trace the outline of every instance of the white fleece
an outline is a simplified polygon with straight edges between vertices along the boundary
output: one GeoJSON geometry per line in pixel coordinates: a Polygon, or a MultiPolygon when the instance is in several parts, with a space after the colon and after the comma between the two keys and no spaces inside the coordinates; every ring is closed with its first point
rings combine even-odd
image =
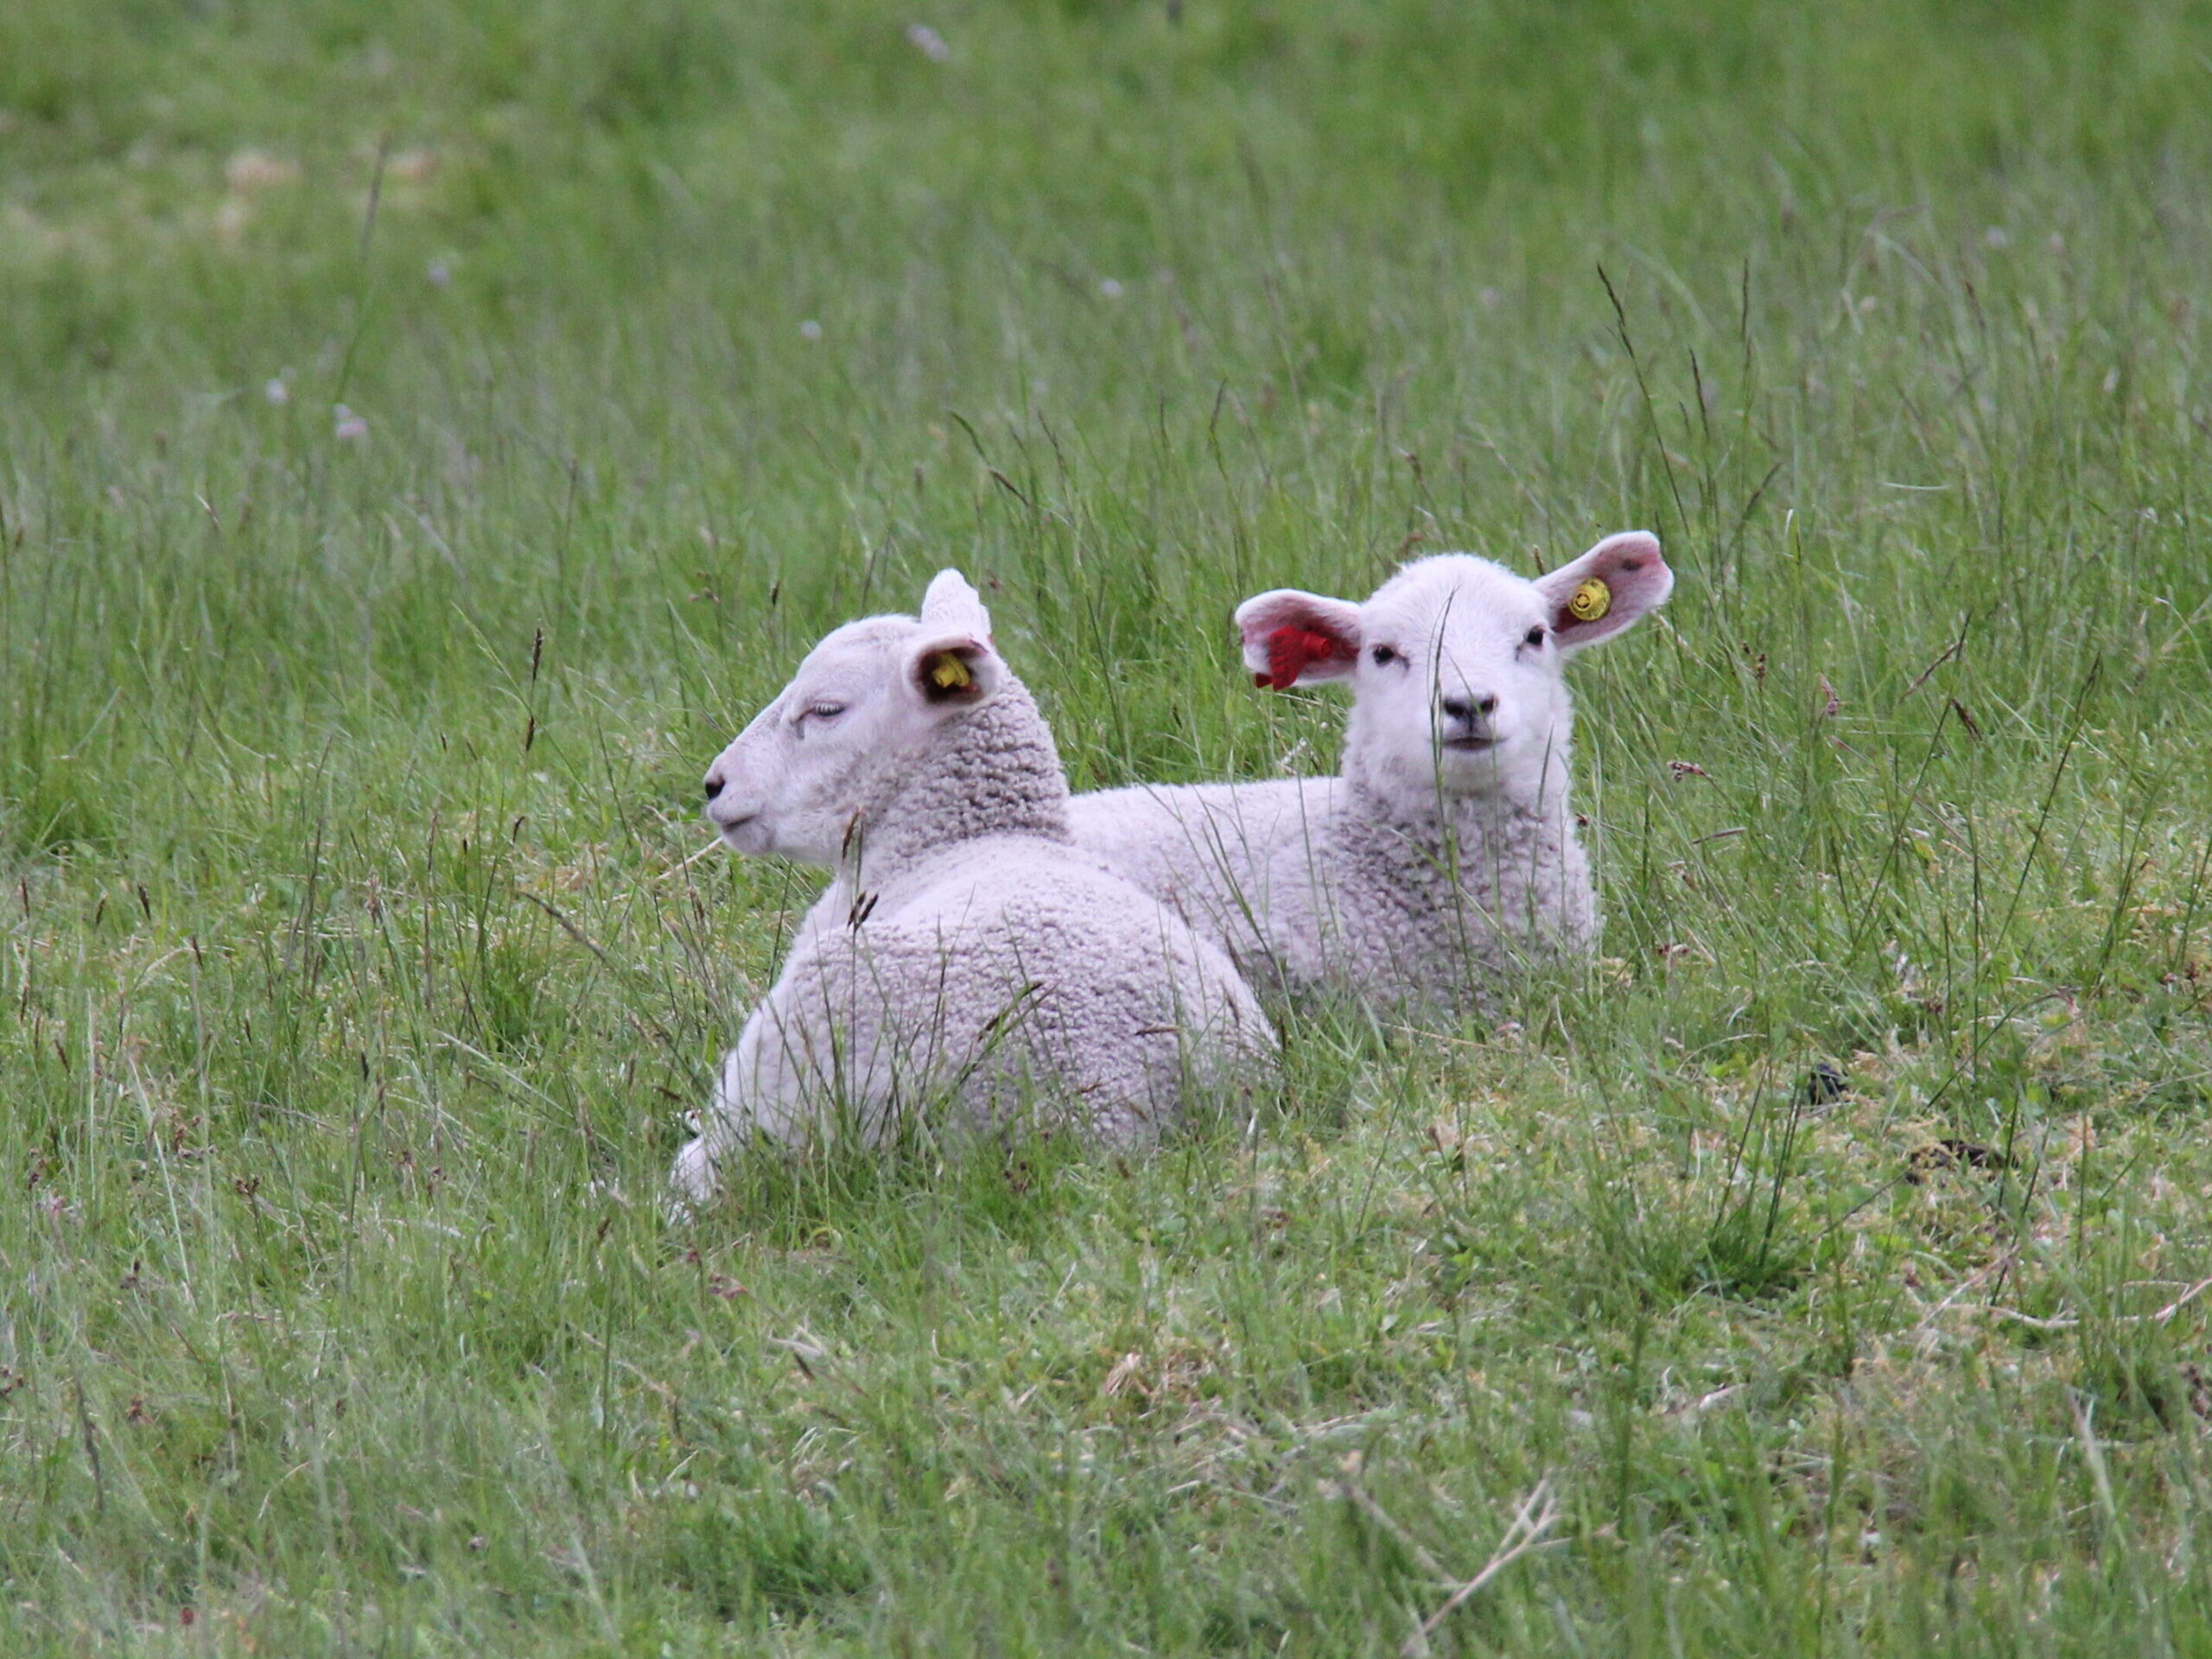
{"type": "Polygon", "coordinates": [[[1291,995],[1346,990],[1382,1007],[1452,1013],[1478,1009],[1501,976],[1534,955],[1588,950],[1599,931],[1594,888],[1567,796],[1573,709],[1562,671],[1571,657],[1664,601],[1674,580],[1654,537],[1633,531],[1608,537],[1576,561],[1535,582],[1471,555],[1441,555],[1408,564],[1363,605],[1287,589],[1249,599],[1236,613],[1247,663],[1261,683],[1279,687],[1345,678],[1354,689],[1338,778],[1117,790],[1076,797],[1069,816],[1077,840],[1224,946],[1257,982],[1291,995]]]}
{"type": "Polygon", "coordinates": [[[778,982],[750,1017],[726,1063],[699,1136],[680,1154],[672,1179],[685,1201],[698,1202],[715,1190],[718,1165],[756,1135],[788,1144],[842,1130],[875,1142],[912,1122],[928,1132],[988,1128],[1027,1116],[1117,1147],[1148,1142],[1196,1098],[1263,1086],[1272,1078],[1274,1035],[1253,993],[1220,949],[1070,841],[1064,777],[1046,722],[991,645],[988,616],[967,583],[950,571],[933,581],[920,618],[873,617],[834,631],[809,656],[789,687],[731,744],[708,774],[709,817],[740,851],[786,855],[830,865],[836,878],[801,925],[778,982]]]}

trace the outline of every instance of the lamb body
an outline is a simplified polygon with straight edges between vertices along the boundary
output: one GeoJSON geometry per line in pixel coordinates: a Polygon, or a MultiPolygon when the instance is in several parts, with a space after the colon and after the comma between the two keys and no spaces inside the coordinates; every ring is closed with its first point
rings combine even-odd
{"type": "Polygon", "coordinates": [[[1077,840],[1224,946],[1253,978],[1292,995],[1348,990],[1380,1007],[1450,1014],[1478,1009],[1502,975],[1532,956],[1586,950],[1598,928],[1594,887],[1568,799],[1572,706],[1562,673],[1567,659],[1664,601],[1674,581],[1655,537],[1631,531],[1608,537],[1576,561],[1535,582],[1469,554],[1443,554],[1408,564],[1363,605],[1288,589],[1248,599],[1236,614],[1248,668],[1275,688],[1343,678],[1354,686],[1339,777],[1176,787],[1139,786],[1076,797],[1070,815],[1077,840]]]}
{"type": "Polygon", "coordinates": [[[878,1141],[916,1110],[946,1103],[954,1128],[988,1128],[1037,1107],[1109,1146],[1147,1142],[1199,1090],[1251,1086],[1269,1073],[1275,1044],[1264,1012],[1222,950],[1071,842],[1065,782],[1048,726],[991,645],[988,617],[965,581],[948,571],[931,583],[920,618],[872,617],[834,631],[807,657],[791,684],[735,739],[708,773],[709,817],[739,851],[785,854],[830,866],[836,877],[800,925],[781,975],[728,1056],[700,1135],[679,1154],[673,1181],[688,1202],[713,1192],[718,1163],[755,1133],[790,1144],[842,1128],[878,1141]]]}

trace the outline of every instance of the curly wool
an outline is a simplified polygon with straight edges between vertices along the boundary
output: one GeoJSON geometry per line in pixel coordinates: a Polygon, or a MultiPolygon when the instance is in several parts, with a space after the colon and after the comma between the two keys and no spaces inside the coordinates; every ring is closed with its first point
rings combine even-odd
{"type": "Polygon", "coordinates": [[[888,742],[860,797],[832,883],[804,919],[780,976],[728,1055],[700,1135],[680,1154],[672,1180],[687,1203],[710,1196],[725,1159],[757,1136],[788,1145],[842,1134],[874,1144],[903,1132],[969,1134],[1027,1122],[1121,1148],[1147,1144],[1195,1101],[1266,1087],[1272,1077],[1276,1040],[1264,1011],[1225,953],[1148,896],[1070,845],[1068,794],[1050,730],[1027,690],[1006,673],[989,699],[949,715],[920,741],[888,742]]]}
{"type": "Polygon", "coordinates": [[[1099,1143],[1123,1148],[1145,1145],[1176,1120],[1192,1095],[1250,1085],[1274,1046],[1267,1016],[1223,954],[1110,874],[1026,836],[984,836],[928,861],[855,899],[844,882],[836,883],[806,918],[778,984],[727,1059],[714,1114],[726,1134],[716,1152],[751,1129],[792,1144],[829,1128],[875,1144],[913,1122],[934,1130],[997,1128],[1020,1121],[1071,1128],[1099,1143]]]}
{"type": "Polygon", "coordinates": [[[1064,843],[1072,839],[1068,820],[1069,793],[1052,734],[1027,687],[1009,678],[998,696],[938,729],[931,750],[886,768],[860,802],[851,876],[880,881],[950,843],[995,834],[1027,836],[1064,843]]]}
{"type": "Polygon", "coordinates": [[[1250,979],[1294,998],[1347,988],[1380,1004],[1444,1012],[1484,1006],[1503,975],[1537,957],[1585,950],[1598,931],[1588,863],[1564,801],[1540,811],[1501,800],[1460,800],[1446,813],[1412,811],[1361,784],[1326,779],[1173,788],[1135,787],[1074,798],[1070,814],[1077,840],[1226,948],[1250,979]]]}
{"type": "Polygon", "coordinates": [[[1666,601],[1675,582],[1656,537],[1630,531],[1605,537],[1580,557],[1533,582],[1469,554],[1443,554],[1408,563],[1363,604],[1285,588],[1252,596],[1236,608],[1244,666],[1260,685],[1351,684],[1341,775],[1335,779],[1116,791],[1076,798],[1070,812],[1076,839],[1224,944],[1255,978],[1294,995],[1341,989],[1387,1007],[1452,1014],[1484,1009],[1510,970],[1536,957],[1586,952],[1598,933],[1594,885],[1567,799],[1573,718],[1564,667],[1580,651],[1616,635],[1666,601]]]}

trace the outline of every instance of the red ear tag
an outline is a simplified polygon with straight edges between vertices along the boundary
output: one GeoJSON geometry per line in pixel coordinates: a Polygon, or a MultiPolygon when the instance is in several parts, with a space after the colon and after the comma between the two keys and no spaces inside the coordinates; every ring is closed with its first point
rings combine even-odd
{"type": "Polygon", "coordinates": [[[1268,673],[1255,675],[1255,684],[1281,690],[1291,688],[1313,662],[1348,655],[1341,641],[1325,633],[1287,625],[1274,631],[1268,638],[1268,673]]]}

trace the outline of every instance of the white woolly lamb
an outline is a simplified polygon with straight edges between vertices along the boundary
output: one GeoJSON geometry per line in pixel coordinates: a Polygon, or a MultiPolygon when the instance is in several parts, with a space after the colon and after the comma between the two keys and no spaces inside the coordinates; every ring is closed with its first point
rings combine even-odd
{"type": "Polygon", "coordinates": [[[1076,797],[1071,811],[1077,840],[1223,944],[1254,978],[1295,994],[1334,987],[1381,1005],[1452,1012],[1478,1008],[1502,970],[1530,955],[1586,950],[1596,932],[1594,891],[1567,798],[1571,703],[1562,670],[1580,649],[1616,634],[1668,598],[1674,578],[1653,536],[1630,531],[1608,537],[1573,563],[1532,582],[1482,557],[1447,553],[1408,563],[1363,605],[1284,588],[1252,597],[1236,612],[1246,664],[1263,686],[1349,679],[1353,693],[1338,778],[1227,785],[1128,788],[1076,797]]]}
{"type": "Polygon", "coordinates": [[[836,880],[803,921],[777,984],[749,1018],[725,1065],[700,1135],[678,1155],[672,1181],[688,1203],[712,1194],[720,1161],[756,1134],[791,1144],[842,1128],[876,1141],[939,1103],[952,1108],[947,1128],[999,1126],[1033,1106],[1109,1146],[1147,1141],[1199,1090],[1255,1084],[1272,1071],[1274,1034],[1251,991],[1218,948],[1070,843],[1065,782],[1047,724],[991,645],[989,620],[973,588],[950,569],[931,582],[919,617],[874,616],[835,629],[806,657],[791,683],[727,748],[706,775],[707,812],[729,845],[747,854],[782,854],[834,868],[836,880]]]}

